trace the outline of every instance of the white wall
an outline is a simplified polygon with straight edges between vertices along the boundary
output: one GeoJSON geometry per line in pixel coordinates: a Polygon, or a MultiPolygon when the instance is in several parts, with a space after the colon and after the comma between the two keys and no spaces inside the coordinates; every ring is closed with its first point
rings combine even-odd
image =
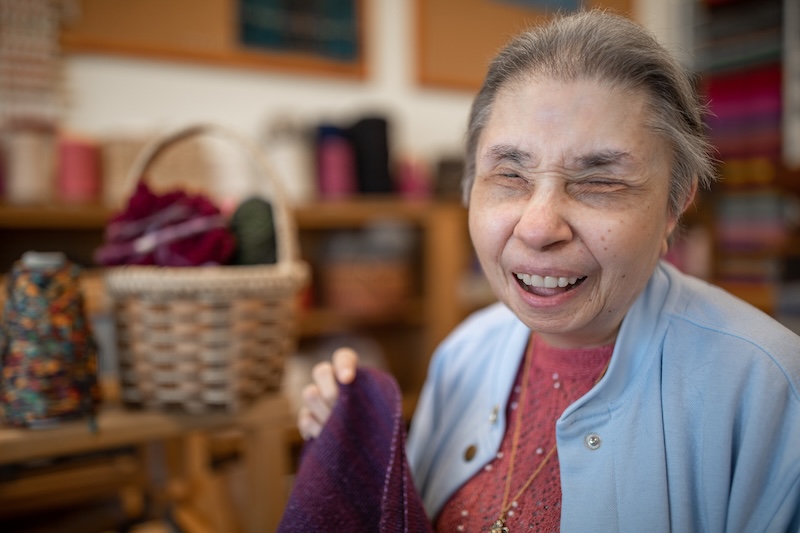
{"type": "Polygon", "coordinates": [[[211,121],[232,127],[247,135],[258,136],[267,122],[288,114],[312,124],[328,119],[349,121],[363,113],[380,112],[390,118],[390,138],[394,153],[408,153],[433,160],[444,153],[455,153],[460,150],[471,97],[467,92],[422,89],[414,83],[413,2],[406,0],[369,0],[367,13],[368,41],[368,78],[362,81],[344,81],[329,77],[297,76],[257,70],[234,69],[173,62],[92,55],[71,55],[66,62],[66,82],[71,101],[65,125],[70,130],[91,135],[107,134],[130,128],[172,127],[195,121],[211,121]]]}
{"type": "Polygon", "coordinates": [[[634,0],[634,17],[645,25],[654,33],[661,43],[685,64],[691,67],[693,63],[692,50],[694,46],[694,5],[699,0],[634,0]]]}

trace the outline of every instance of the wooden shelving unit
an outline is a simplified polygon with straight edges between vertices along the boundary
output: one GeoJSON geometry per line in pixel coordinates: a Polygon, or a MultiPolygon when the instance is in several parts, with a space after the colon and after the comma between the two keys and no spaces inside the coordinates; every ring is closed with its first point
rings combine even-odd
{"type": "MultiPolygon", "coordinates": [[[[405,304],[390,313],[377,316],[348,314],[316,304],[304,310],[301,316],[300,333],[306,339],[347,331],[386,330],[399,337],[413,337],[417,341],[412,346],[413,353],[394,357],[390,364],[403,388],[413,401],[424,380],[428,360],[435,347],[465,315],[467,309],[461,304],[459,285],[468,266],[471,248],[466,231],[466,209],[455,203],[431,201],[405,201],[390,197],[378,197],[335,202],[323,202],[295,207],[293,212],[301,240],[312,233],[318,241],[333,232],[362,228],[377,220],[392,220],[411,225],[418,236],[419,252],[415,268],[416,289],[405,304]]],[[[85,259],[102,240],[102,231],[113,212],[100,205],[81,205],[17,206],[0,204],[0,238],[4,243],[0,261],[4,272],[8,271],[12,262],[28,249],[61,250],[85,259]]]]}
{"type": "Polygon", "coordinates": [[[800,53],[797,38],[797,17],[788,16],[796,3],[792,0],[740,0],[725,2],[695,0],[697,70],[703,79],[702,85],[710,102],[711,115],[709,122],[711,138],[719,152],[721,179],[707,199],[711,214],[710,226],[714,235],[712,281],[780,320],[786,319],[782,314],[782,295],[789,284],[797,284],[797,268],[788,266],[800,256],[800,229],[791,212],[800,209],[800,169],[791,167],[793,145],[787,142],[787,134],[798,119],[797,111],[791,103],[798,93],[793,80],[797,66],[790,59],[800,53]]]}

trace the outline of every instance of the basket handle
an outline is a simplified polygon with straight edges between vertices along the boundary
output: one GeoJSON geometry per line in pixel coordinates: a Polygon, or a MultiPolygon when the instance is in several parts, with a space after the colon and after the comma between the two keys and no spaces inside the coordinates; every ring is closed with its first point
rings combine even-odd
{"type": "Polygon", "coordinates": [[[283,186],[276,178],[271,166],[263,151],[243,136],[230,129],[214,124],[201,123],[184,127],[168,133],[151,141],[141,150],[128,172],[125,181],[130,190],[134,190],[137,183],[144,178],[145,173],[158,156],[171,146],[189,138],[205,135],[214,135],[229,139],[244,149],[252,159],[258,169],[270,182],[270,187],[277,244],[277,263],[293,262],[299,260],[299,246],[297,240],[297,230],[289,211],[283,186]]]}

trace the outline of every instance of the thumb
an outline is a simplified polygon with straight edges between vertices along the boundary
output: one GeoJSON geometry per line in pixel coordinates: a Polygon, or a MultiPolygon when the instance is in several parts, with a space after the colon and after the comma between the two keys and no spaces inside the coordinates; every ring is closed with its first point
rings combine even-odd
{"type": "Polygon", "coordinates": [[[339,348],[333,353],[332,362],[334,374],[338,382],[342,384],[349,384],[353,382],[355,378],[358,365],[358,356],[356,352],[350,348],[339,348]]]}

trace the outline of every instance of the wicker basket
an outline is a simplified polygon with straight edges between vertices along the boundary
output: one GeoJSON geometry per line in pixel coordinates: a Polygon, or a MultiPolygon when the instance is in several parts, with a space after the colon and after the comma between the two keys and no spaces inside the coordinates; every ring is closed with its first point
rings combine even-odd
{"type": "Polygon", "coordinates": [[[197,125],[163,136],[146,146],[128,173],[127,183],[136,184],[159,154],[177,142],[196,136],[211,134],[232,140],[246,150],[255,162],[259,172],[269,179],[277,244],[277,263],[268,265],[183,267],[127,266],[108,268],[105,274],[105,283],[114,308],[122,399],[126,405],[198,413],[219,410],[231,412],[240,410],[265,392],[277,389],[281,381],[285,358],[296,346],[297,294],[309,279],[309,266],[299,259],[297,232],[280,185],[261,152],[247,141],[229,130],[209,125],[197,125]]]}

